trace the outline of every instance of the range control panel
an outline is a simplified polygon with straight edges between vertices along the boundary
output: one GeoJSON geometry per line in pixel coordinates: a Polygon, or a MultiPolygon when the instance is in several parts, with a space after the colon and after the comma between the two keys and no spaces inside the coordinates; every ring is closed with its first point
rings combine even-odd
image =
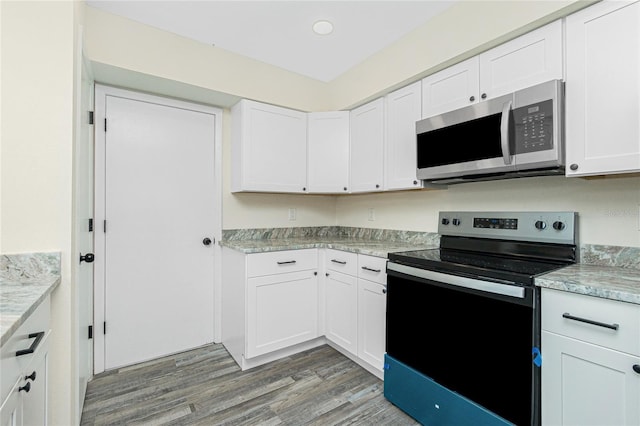
{"type": "Polygon", "coordinates": [[[444,211],[439,213],[438,232],[442,235],[460,236],[512,240],[569,244],[577,244],[577,212],[471,212],[467,211],[459,212],[444,211]]]}

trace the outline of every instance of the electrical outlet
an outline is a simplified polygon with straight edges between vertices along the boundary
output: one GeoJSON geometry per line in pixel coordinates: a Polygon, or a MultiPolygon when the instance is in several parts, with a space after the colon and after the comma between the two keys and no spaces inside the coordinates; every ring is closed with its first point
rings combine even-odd
{"type": "Polygon", "coordinates": [[[288,211],[288,220],[291,221],[295,221],[296,219],[296,208],[289,208],[288,211]]]}
{"type": "Polygon", "coordinates": [[[375,219],[375,212],[374,208],[369,208],[368,211],[368,220],[370,221],[374,221],[375,219]]]}

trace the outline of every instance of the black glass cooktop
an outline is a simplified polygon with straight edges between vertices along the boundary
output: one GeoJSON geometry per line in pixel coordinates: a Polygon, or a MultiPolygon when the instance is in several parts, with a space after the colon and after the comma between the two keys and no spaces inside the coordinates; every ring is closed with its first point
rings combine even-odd
{"type": "Polygon", "coordinates": [[[536,276],[553,271],[576,262],[576,245],[549,244],[518,241],[498,240],[492,240],[443,236],[439,248],[434,249],[389,253],[389,261],[423,269],[466,276],[474,278],[485,278],[510,282],[521,285],[533,285],[536,276]]]}

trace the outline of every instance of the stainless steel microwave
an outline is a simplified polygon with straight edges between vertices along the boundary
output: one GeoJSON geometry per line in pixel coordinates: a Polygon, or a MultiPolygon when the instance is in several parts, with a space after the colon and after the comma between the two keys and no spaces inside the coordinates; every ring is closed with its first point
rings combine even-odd
{"type": "Polygon", "coordinates": [[[447,184],[481,180],[489,180],[531,176],[564,174],[563,120],[564,106],[564,83],[559,80],[553,80],[532,87],[439,115],[423,119],[416,123],[417,143],[417,177],[423,181],[447,184]]]}

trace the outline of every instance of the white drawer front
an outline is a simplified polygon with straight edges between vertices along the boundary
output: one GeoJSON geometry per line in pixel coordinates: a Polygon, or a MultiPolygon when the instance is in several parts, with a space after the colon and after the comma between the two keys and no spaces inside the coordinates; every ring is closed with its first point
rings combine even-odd
{"type": "Polygon", "coordinates": [[[327,249],[326,254],[327,269],[344,273],[345,274],[356,276],[357,274],[358,255],[355,253],[331,249],[327,249]]]}
{"type": "Polygon", "coordinates": [[[640,355],[640,305],[606,299],[567,292],[548,289],[542,289],[542,329],[605,347],[635,355],[640,355]]]}
{"type": "Polygon", "coordinates": [[[252,277],[300,271],[317,268],[318,262],[318,258],[317,249],[302,249],[300,250],[291,250],[249,254],[247,262],[248,262],[247,269],[248,277],[252,277]]]}
{"type": "Polygon", "coordinates": [[[50,327],[50,299],[48,296],[15,332],[1,348],[0,389],[0,404],[9,393],[11,389],[21,375],[25,374],[35,357],[37,357],[42,350],[48,336],[50,327]],[[36,338],[28,338],[31,333],[45,333],[42,336],[34,353],[16,356],[17,351],[29,349],[36,342],[36,338]]]}
{"type": "Polygon", "coordinates": [[[360,254],[358,257],[358,277],[382,284],[386,284],[386,267],[387,259],[378,257],[360,254]]]}

